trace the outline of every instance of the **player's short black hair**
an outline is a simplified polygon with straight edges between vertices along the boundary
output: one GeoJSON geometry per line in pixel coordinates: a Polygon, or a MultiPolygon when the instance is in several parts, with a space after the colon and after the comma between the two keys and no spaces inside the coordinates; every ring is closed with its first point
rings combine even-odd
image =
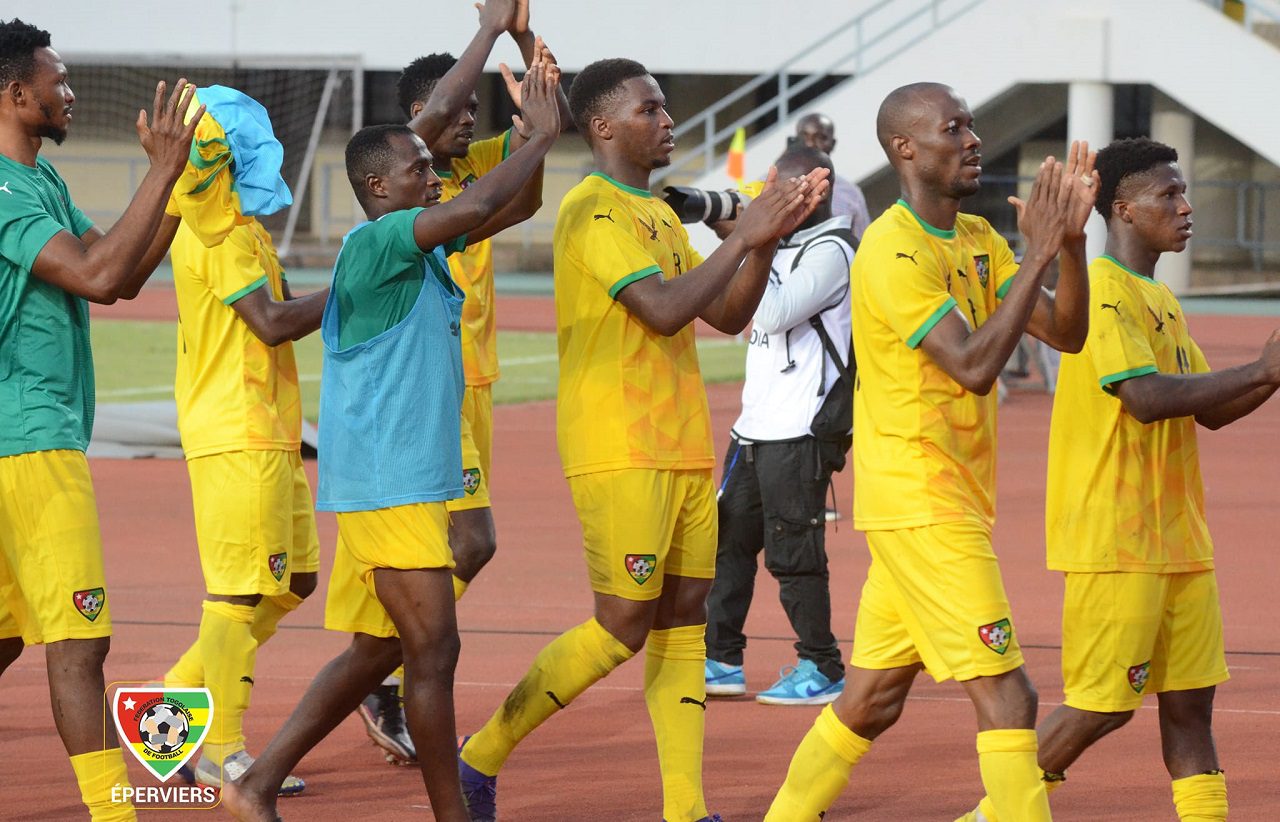
{"type": "Polygon", "coordinates": [[[391,168],[396,158],[395,152],[392,146],[392,137],[396,135],[414,135],[413,131],[403,124],[382,124],[363,128],[350,139],[345,150],[345,162],[348,178],[358,200],[364,205],[366,195],[365,178],[370,174],[381,176],[386,174],[391,168]]]}
{"type": "Polygon", "coordinates": [[[630,79],[649,75],[647,68],[637,61],[624,58],[611,58],[594,62],[588,65],[575,77],[568,94],[569,107],[573,121],[584,137],[588,134],[587,128],[592,117],[600,113],[602,109],[616,98],[621,84],[630,79]]]}
{"type": "Polygon", "coordinates": [[[797,142],[789,145],[785,151],[778,157],[774,164],[779,170],[780,179],[784,168],[799,170],[803,169],[804,174],[816,168],[826,168],[834,171],[832,160],[827,153],[815,148],[810,147],[802,143],[797,142]]]}
{"type": "Polygon", "coordinates": [[[1112,209],[1118,190],[1125,179],[1135,175],[1140,175],[1160,165],[1177,162],[1178,154],[1173,147],[1154,141],[1147,137],[1121,139],[1115,141],[1098,152],[1095,166],[1101,179],[1095,206],[1098,212],[1108,222],[1112,215],[1112,209]]]}
{"type": "Polygon", "coordinates": [[[396,86],[397,100],[406,117],[411,117],[411,106],[416,102],[426,102],[438,82],[456,64],[457,59],[449,53],[433,53],[416,59],[407,65],[400,74],[396,86]]]}
{"type": "Polygon", "coordinates": [[[31,80],[35,66],[35,50],[51,46],[51,37],[49,32],[15,18],[11,20],[0,22],[0,83],[6,84],[13,81],[26,82],[31,80]]]}

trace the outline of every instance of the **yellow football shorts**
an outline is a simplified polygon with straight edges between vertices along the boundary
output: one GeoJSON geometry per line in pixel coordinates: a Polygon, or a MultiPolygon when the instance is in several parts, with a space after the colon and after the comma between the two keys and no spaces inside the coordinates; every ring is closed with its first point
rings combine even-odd
{"type": "Polygon", "coordinates": [[[76,450],[48,450],[0,458],[0,638],[22,637],[25,644],[49,643],[69,639],[89,639],[111,636],[111,613],[105,590],[102,547],[92,480],[84,453],[76,450]]]}
{"type": "Polygon", "coordinates": [[[339,536],[329,583],[325,612],[325,627],[330,630],[384,637],[399,636],[390,616],[377,598],[373,570],[380,568],[410,570],[455,567],[448,539],[448,514],[444,502],[428,502],[368,511],[337,513],[339,536]]]}
{"type": "Polygon", "coordinates": [[[1096,573],[1066,573],[1063,613],[1063,640],[1062,663],[1065,703],[1075,709],[1101,712],[1132,711],[1140,706],[1145,694],[1196,689],[1218,684],[1229,679],[1224,650],[1223,629],[1215,572],[1209,571],[1171,574],[1124,572],[1096,573]]]}
{"type": "Polygon", "coordinates": [[[252,595],[275,596],[289,591],[290,573],[317,572],[319,565],[319,549],[311,494],[299,451],[248,450],[224,452],[188,460],[199,553],[206,589],[210,594],[242,596],[252,595]]]}
{"type": "Polygon", "coordinates": [[[489,475],[492,455],[493,418],[491,385],[474,386],[468,385],[465,390],[462,406],[461,428],[462,432],[463,496],[445,503],[449,511],[468,510],[491,507],[489,475]]]}
{"type": "Polygon", "coordinates": [[[569,477],[570,491],[583,529],[584,547],[591,587],[597,593],[609,594],[635,601],[655,600],[661,593],[664,576],[670,575],[706,579],[714,577],[717,540],[717,504],[711,469],[685,470],[623,469],[569,477]]]}
{"type": "Polygon", "coordinates": [[[907,529],[866,533],[872,559],[858,609],[850,665],[875,670],[902,667],[921,662],[937,682],[953,678],[959,681],[1002,674],[1023,665],[1023,658],[1014,632],[1009,605],[988,529],[975,523],[959,522],[907,529]]]}

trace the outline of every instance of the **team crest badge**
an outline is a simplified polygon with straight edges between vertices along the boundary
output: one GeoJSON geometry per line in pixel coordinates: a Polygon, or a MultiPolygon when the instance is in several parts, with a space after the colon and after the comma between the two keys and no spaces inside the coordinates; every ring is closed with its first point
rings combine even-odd
{"type": "Polygon", "coordinates": [[[162,782],[167,781],[190,759],[204,740],[214,715],[214,704],[208,688],[134,688],[119,688],[114,695],[112,713],[118,733],[125,746],[143,766],[162,782]]]}
{"type": "Polygon", "coordinates": [[[478,491],[481,480],[481,471],[477,468],[467,468],[462,471],[463,489],[467,495],[473,495],[478,491]]]}
{"type": "Polygon", "coordinates": [[[644,585],[652,575],[656,567],[656,554],[627,554],[624,558],[624,564],[628,573],[638,585],[644,585]]]}
{"type": "Polygon", "coordinates": [[[1149,677],[1150,660],[1149,661],[1133,666],[1128,669],[1127,674],[1128,683],[1135,693],[1141,694],[1145,688],[1149,677]]]}
{"type": "Polygon", "coordinates": [[[1005,654],[1011,641],[1012,635],[1011,623],[1008,617],[995,622],[980,626],[978,630],[981,641],[990,649],[1001,655],[1005,654]]]}
{"type": "Polygon", "coordinates": [[[78,612],[90,622],[94,622],[100,614],[105,603],[105,592],[103,586],[90,589],[73,592],[73,603],[78,612]]]}
{"type": "Polygon", "coordinates": [[[465,190],[478,179],[474,174],[468,174],[459,182],[460,189],[465,190]]]}
{"type": "Polygon", "coordinates": [[[988,284],[990,272],[990,265],[989,254],[974,255],[974,262],[978,280],[984,289],[988,284]]]}
{"type": "Polygon", "coordinates": [[[277,581],[281,580],[287,568],[288,555],[284,552],[272,554],[268,557],[268,562],[269,570],[277,581]]]}

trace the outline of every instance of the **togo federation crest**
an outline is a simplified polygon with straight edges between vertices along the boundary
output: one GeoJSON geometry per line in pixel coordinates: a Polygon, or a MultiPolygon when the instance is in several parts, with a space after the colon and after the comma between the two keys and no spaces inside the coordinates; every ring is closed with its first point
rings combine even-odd
{"type": "Polygon", "coordinates": [[[980,285],[984,288],[987,286],[990,274],[990,258],[988,254],[974,255],[974,261],[975,269],[980,285]]]}
{"type": "Polygon", "coordinates": [[[627,554],[624,558],[624,565],[631,578],[639,585],[643,585],[650,579],[656,568],[656,554],[627,554]]]}
{"type": "Polygon", "coordinates": [[[981,641],[990,649],[1000,655],[1004,655],[1009,647],[1012,637],[1012,630],[1011,623],[1008,617],[995,622],[980,626],[978,631],[981,641]]]}
{"type": "Polygon", "coordinates": [[[190,759],[204,740],[214,716],[214,704],[208,688],[117,688],[112,705],[112,713],[119,736],[124,745],[142,765],[162,782],[167,781],[190,759]]]}
{"type": "Polygon", "coordinates": [[[91,622],[96,621],[105,604],[105,592],[103,586],[90,589],[81,590],[73,593],[73,604],[77,611],[85,618],[91,622]]]}
{"type": "Polygon", "coordinates": [[[1149,661],[1130,667],[1127,672],[1127,679],[1130,686],[1135,693],[1142,694],[1148,681],[1149,675],[1150,661],[1149,661]]]}
{"type": "Polygon", "coordinates": [[[287,552],[281,552],[269,555],[268,560],[268,566],[271,573],[277,581],[281,580],[287,568],[288,556],[287,552]]]}
{"type": "Polygon", "coordinates": [[[464,492],[468,495],[473,495],[479,490],[481,479],[481,472],[479,468],[465,468],[462,473],[462,483],[464,492]]]}

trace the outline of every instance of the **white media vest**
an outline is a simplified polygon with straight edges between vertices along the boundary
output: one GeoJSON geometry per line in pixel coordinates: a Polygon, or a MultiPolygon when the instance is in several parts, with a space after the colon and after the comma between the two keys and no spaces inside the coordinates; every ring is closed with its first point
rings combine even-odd
{"type": "Polygon", "coordinates": [[[732,430],[738,439],[756,442],[792,440],[809,435],[811,422],[839,373],[824,351],[822,340],[808,319],[819,312],[826,331],[847,366],[851,341],[850,272],[854,251],[847,241],[837,236],[819,236],[837,229],[850,227],[850,217],[841,215],[799,232],[780,244],[775,254],[765,292],[753,319],[746,362],[741,414],[732,430]],[[797,267],[793,268],[798,254],[809,240],[797,267]]]}

